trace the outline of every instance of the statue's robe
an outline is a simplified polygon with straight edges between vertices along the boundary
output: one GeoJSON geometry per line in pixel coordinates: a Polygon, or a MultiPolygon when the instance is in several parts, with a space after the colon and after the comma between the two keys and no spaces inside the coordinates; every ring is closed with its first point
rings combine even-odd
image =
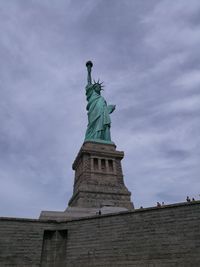
{"type": "Polygon", "coordinates": [[[104,98],[94,90],[94,86],[91,85],[86,87],[86,94],[88,103],[86,108],[88,111],[88,124],[86,133],[85,138],[85,140],[98,140],[98,139],[107,141],[111,141],[110,132],[110,128],[111,122],[109,114],[113,111],[113,106],[107,106],[107,104],[104,98]]]}

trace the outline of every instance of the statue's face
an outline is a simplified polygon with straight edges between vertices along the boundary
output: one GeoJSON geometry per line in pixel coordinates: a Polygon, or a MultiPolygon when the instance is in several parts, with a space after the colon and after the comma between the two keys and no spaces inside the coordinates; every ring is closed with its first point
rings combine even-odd
{"type": "Polygon", "coordinates": [[[96,84],[95,87],[95,91],[99,94],[100,94],[101,88],[102,87],[98,84],[96,84]]]}

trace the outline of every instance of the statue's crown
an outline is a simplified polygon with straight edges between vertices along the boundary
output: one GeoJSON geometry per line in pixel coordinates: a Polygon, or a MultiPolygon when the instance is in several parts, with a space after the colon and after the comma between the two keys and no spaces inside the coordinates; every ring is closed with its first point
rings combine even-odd
{"type": "Polygon", "coordinates": [[[102,86],[103,87],[105,86],[101,84],[103,84],[103,82],[100,82],[98,78],[98,80],[97,83],[94,79],[93,82],[94,82],[93,85],[96,86],[97,85],[101,87],[101,90],[102,88],[103,90],[102,86]]]}

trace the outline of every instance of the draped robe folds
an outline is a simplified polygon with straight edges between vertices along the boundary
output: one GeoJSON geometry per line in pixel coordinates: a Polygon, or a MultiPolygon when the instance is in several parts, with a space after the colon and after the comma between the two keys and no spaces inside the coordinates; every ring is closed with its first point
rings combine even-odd
{"type": "Polygon", "coordinates": [[[111,141],[110,132],[110,128],[111,122],[109,114],[110,113],[114,110],[114,106],[112,105],[107,106],[107,104],[104,98],[94,90],[94,85],[89,85],[91,86],[86,86],[86,94],[88,103],[86,108],[88,111],[88,124],[86,133],[85,138],[85,140],[100,140],[111,141]]]}

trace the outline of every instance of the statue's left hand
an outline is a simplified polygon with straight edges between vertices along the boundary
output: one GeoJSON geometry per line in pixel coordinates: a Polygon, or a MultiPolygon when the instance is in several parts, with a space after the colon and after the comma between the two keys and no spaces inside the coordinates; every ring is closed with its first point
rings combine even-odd
{"type": "Polygon", "coordinates": [[[116,106],[117,105],[108,105],[107,108],[108,108],[108,112],[111,113],[115,110],[116,106]]]}

